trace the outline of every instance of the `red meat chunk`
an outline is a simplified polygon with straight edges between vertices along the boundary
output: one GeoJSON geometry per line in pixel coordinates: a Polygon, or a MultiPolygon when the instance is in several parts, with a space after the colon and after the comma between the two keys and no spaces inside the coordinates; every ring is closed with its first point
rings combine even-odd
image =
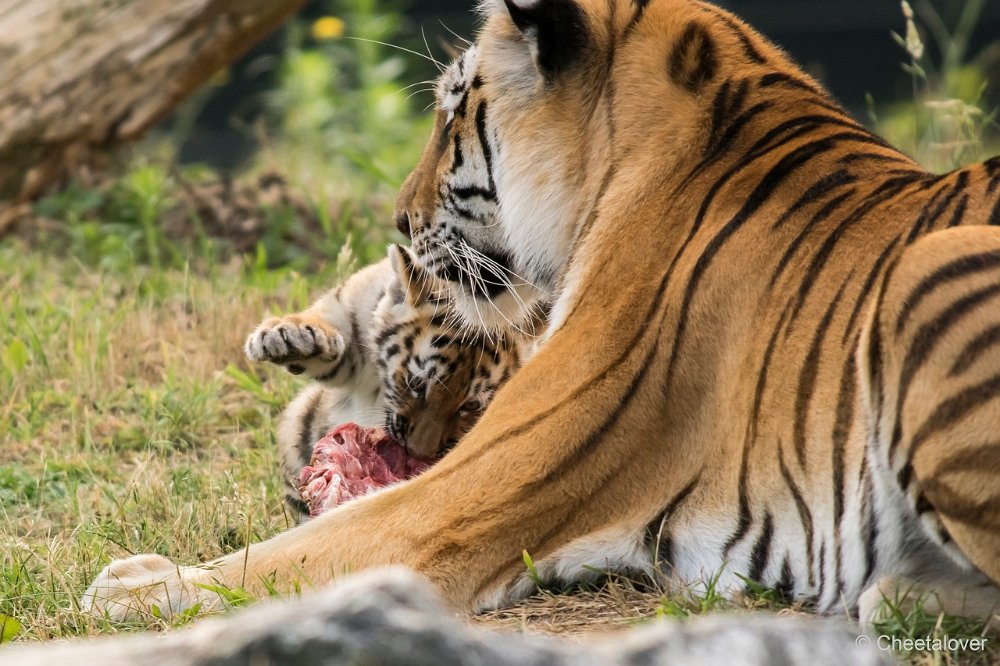
{"type": "Polygon", "coordinates": [[[300,491],[312,517],[350,500],[391,484],[417,475],[430,466],[428,462],[412,456],[404,447],[381,428],[367,428],[351,423],[338,426],[314,444],[311,462],[299,474],[300,491]]]}

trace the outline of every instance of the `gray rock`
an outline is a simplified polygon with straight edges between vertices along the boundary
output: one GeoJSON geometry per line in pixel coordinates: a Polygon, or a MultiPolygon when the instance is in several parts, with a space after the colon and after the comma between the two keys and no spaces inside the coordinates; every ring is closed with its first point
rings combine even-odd
{"type": "Polygon", "coordinates": [[[167,666],[292,666],[375,665],[564,666],[638,666],[664,664],[782,665],[891,664],[890,656],[866,645],[857,628],[830,620],[754,615],[716,615],[685,622],[657,622],[603,639],[581,643],[552,638],[495,632],[468,627],[442,605],[429,585],[413,573],[400,569],[384,569],[362,573],[299,600],[264,602],[226,616],[202,621],[192,627],[164,634],[80,640],[0,648],[0,662],[6,666],[126,666],[152,664],[167,666]]]}

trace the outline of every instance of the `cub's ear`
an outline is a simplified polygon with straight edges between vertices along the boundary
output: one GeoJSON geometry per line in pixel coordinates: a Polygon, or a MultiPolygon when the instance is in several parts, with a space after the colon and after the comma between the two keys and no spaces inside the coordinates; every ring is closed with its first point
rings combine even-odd
{"type": "Polygon", "coordinates": [[[587,25],[584,13],[574,0],[503,0],[511,19],[528,43],[537,66],[544,76],[553,77],[568,69],[575,61],[582,57],[587,41],[587,25]]]}
{"type": "Polygon", "coordinates": [[[390,263],[407,303],[413,307],[421,306],[434,296],[434,280],[426,271],[418,266],[415,257],[410,249],[393,243],[389,248],[390,263]]]}

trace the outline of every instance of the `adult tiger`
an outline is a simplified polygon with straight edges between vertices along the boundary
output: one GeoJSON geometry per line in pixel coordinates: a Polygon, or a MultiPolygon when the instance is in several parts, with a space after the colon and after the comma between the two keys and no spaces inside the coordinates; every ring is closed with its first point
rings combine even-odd
{"type": "Polygon", "coordinates": [[[189,583],[215,578],[234,584],[301,577],[318,584],[343,569],[400,562],[426,574],[457,607],[493,606],[531,589],[520,556],[528,549],[545,578],[584,577],[586,567],[661,569],[688,582],[720,572],[720,585],[738,589],[748,578],[815,602],[820,611],[870,609],[903,578],[937,587],[950,610],[986,614],[1000,598],[1000,313],[1000,231],[984,225],[1000,223],[1000,159],[942,176],[932,175],[856,123],[781,52],[733,16],[706,3],[689,0],[509,0],[485,4],[486,24],[478,40],[440,79],[436,125],[421,162],[400,193],[397,219],[425,266],[450,282],[470,319],[492,326],[514,323],[544,291],[559,292],[546,345],[499,393],[480,422],[438,466],[417,479],[358,501],[204,568],[176,568],[158,555],[112,562],[85,595],[91,608],[121,616],[148,602],[176,609],[207,593],[189,583]]]}

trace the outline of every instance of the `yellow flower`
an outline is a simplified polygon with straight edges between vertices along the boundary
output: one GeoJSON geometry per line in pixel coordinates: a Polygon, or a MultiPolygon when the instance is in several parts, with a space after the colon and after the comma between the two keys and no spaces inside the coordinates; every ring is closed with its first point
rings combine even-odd
{"type": "Polygon", "coordinates": [[[345,25],[343,20],[337,17],[331,16],[325,16],[315,21],[312,26],[312,36],[317,40],[328,40],[337,39],[343,36],[345,25]]]}
{"type": "Polygon", "coordinates": [[[209,80],[208,84],[213,87],[220,87],[228,84],[231,80],[231,72],[229,68],[222,68],[215,73],[209,80]]]}

